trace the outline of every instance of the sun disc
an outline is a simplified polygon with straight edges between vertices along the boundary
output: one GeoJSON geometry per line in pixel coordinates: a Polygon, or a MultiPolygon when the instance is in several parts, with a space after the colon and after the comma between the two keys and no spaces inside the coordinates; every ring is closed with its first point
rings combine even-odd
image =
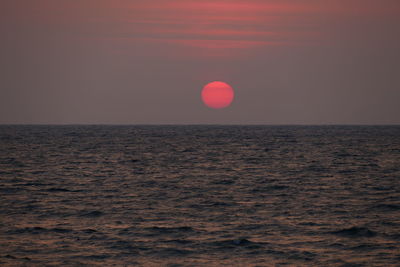
{"type": "Polygon", "coordinates": [[[211,108],[218,109],[220,109],[228,107],[232,102],[234,98],[234,92],[232,87],[228,84],[224,82],[218,81],[214,81],[204,86],[204,87],[201,94],[202,98],[203,101],[205,105],[211,108]]]}

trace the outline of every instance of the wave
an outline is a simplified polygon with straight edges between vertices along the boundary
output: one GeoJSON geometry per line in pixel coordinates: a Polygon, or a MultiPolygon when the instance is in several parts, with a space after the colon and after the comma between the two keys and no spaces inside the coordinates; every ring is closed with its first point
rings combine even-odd
{"type": "Polygon", "coordinates": [[[194,232],[195,230],[191,227],[186,226],[176,227],[161,227],[153,226],[155,227],[150,227],[145,229],[148,230],[152,232],[155,232],[159,234],[166,234],[177,233],[181,233],[194,232]]]}
{"type": "Polygon", "coordinates": [[[258,249],[263,247],[267,244],[264,243],[251,241],[245,238],[238,238],[236,239],[230,239],[218,241],[213,242],[208,245],[210,245],[220,249],[228,249],[236,247],[244,247],[250,249],[258,249]]]}
{"type": "Polygon", "coordinates": [[[377,210],[388,211],[396,211],[400,210],[400,205],[392,204],[388,204],[382,203],[384,204],[378,204],[372,207],[377,210]]]}
{"type": "Polygon", "coordinates": [[[45,191],[52,192],[71,192],[71,190],[63,188],[50,188],[45,191]]]}
{"type": "Polygon", "coordinates": [[[7,233],[12,234],[33,234],[52,233],[70,233],[74,230],[63,228],[52,228],[34,227],[27,227],[23,228],[20,228],[8,231],[7,233]]]}
{"type": "Polygon", "coordinates": [[[378,234],[377,233],[365,227],[358,227],[354,226],[354,227],[343,229],[336,231],[330,232],[333,234],[334,234],[347,237],[374,237],[378,234]]]}
{"type": "Polygon", "coordinates": [[[186,256],[195,252],[186,249],[168,248],[161,248],[159,249],[155,249],[149,252],[151,253],[148,254],[157,255],[157,257],[179,257],[186,256]]]}
{"type": "Polygon", "coordinates": [[[99,217],[104,215],[104,213],[100,211],[96,210],[95,211],[85,212],[81,213],[80,216],[83,217],[99,217]]]}

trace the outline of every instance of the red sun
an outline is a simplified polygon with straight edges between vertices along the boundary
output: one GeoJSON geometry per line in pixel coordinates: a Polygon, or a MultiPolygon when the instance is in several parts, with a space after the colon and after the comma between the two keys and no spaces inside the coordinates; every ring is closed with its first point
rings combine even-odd
{"type": "Polygon", "coordinates": [[[226,83],[219,81],[215,81],[206,85],[203,89],[201,94],[203,102],[210,108],[219,109],[227,107],[231,104],[234,98],[234,92],[231,86],[226,83]]]}

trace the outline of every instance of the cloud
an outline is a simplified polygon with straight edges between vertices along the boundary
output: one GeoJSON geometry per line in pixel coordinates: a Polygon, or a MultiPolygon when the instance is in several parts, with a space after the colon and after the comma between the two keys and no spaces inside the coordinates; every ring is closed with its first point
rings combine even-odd
{"type": "Polygon", "coordinates": [[[117,40],[126,40],[130,44],[134,38],[140,43],[144,40],[155,41],[169,45],[186,46],[209,50],[232,48],[233,49],[247,49],[256,46],[311,44],[331,39],[327,36],[335,31],[335,25],[348,23],[353,20],[364,20],[374,17],[393,16],[399,13],[400,7],[397,0],[384,0],[380,1],[368,0],[278,0],[206,0],[202,1],[194,0],[96,0],[69,1],[55,0],[46,0],[28,1],[16,0],[7,2],[7,8],[3,8],[4,15],[11,16],[16,24],[27,31],[67,37],[109,40],[113,42],[117,40]]]}

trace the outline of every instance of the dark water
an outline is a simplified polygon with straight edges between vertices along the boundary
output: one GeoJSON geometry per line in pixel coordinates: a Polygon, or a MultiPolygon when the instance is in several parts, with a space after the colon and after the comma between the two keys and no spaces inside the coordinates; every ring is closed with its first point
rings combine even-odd
{"type": "Polygon", "coordinates": [[[193,126],[0,126],[0,266],[79,266],[83,265],[118,266],[400,266],[400,127],[368,127],[336,126],[314,127],[193,126]]]}

